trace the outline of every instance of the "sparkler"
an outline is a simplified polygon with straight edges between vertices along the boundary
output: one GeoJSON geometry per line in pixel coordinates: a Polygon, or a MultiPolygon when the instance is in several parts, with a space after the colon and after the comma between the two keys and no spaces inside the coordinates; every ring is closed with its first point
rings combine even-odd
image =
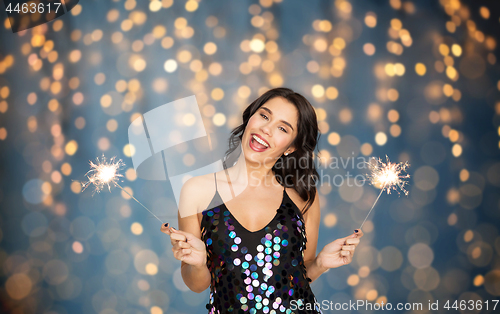
{"type": "Polygon", "coordinates": [[[405,188],[408,182],[404,179],[410,178],[410,174],[403,174],[410,165],[409,165],[408,161],[397,163],[391,163],[387,155],[386,156],[386,163],[379,159],[372,158],[371,162],[366,163],[371,171],[367,176],[371,184],[377,187],[381,187],[381,191],[376,199],[369,212],[365,218],[359,229],[361,229],[366,220],[378,201],[382,193],[385,191],[389,194],[393,191],[400,193],[400,191],[408,196],[408,192],[405,188]]]}
{"type": "Polygon", "coordinates": [[[118,182],[119,178],[124,176],[118,173],[121,168],[125,166],[121,159],[115,162],[115,157],[113,157],[107,162],[105,157],[103,155],[101,162],[97,156],[96,163],[89,161],[91,169],[84,175],[88,177],[88,181],[81,183],[83,189],[81,190],[83,191],[92,183],[95,187],[94,193],[102,191],[105,186],[107,186],[109,191],[111,191],[111,186],[118,186],[121,190],[127,194],[139,204],[151,213],[157,219],[164,224],[164,222],[158,218],[158,217],[139,201],[122,187],[118,182]]]}

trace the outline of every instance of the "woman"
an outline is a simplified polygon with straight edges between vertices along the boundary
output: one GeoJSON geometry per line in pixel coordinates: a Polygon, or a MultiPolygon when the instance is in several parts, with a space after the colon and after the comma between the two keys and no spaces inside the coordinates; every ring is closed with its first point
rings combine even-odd
{"type": "Polygon", "coordinates": [[[233,166],[217,173],[192,178],[184,184],[180,195],[179,211],[188,208],[197,208],[199,214],[179,219],[179,231],[164,224],[160,230],[170,235],[175,258],[182,261],[181,271],[184,282],[191,290],[200,293],[210,286],[209,313],[322,313],[309,284],[327,270],[348,264],[352,261],[354,251],[364,233],[359,230],[348,236],[329,243],[316,255],[320,214],[318,194],[315,186],[318,174],[314,167],[313,153],[318,137],[318,126],[315,112],[310,103],[301,95],[287,88],[277,88],[268,91],[248,106],[243,114],[243,124],[232,131],[227,154],[235,150],[240,143],[242,152],[233,166]]]}

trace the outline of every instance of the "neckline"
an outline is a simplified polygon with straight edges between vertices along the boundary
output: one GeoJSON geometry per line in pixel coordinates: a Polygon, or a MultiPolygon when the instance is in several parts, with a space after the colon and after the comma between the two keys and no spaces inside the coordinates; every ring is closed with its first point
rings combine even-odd
{"type": "Polygon", "coordinates": [[[229,214],[240,227],[247,232],[251,234],[255,234],[260,232],[264,230],[275,220],[278,215],[278,212],[285,200],[285,194],[288,196],[284,187],[283,192],[282,200],[279,206],[276,210],[276,214],[275,215],[265,226],[260,229],[255,231],[251,231],[249,230],[240,223],[232,213],[226,205],[224,201],[222,199],[218,191],[216,191],[222,201],[222,204],[229,213],[229,214]]]}

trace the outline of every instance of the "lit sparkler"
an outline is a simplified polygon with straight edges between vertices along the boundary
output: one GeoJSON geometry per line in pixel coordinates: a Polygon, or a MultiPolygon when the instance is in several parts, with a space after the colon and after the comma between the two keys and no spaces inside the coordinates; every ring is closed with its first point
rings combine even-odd
{"type": "Polygon", "coordinates": [[[362,227],[384,190],[389,194],[393,191],[400,193],[400,191],[408,196],[408,192],[405,188],[408,182],[404,179],[410,178],[410,174],[403,174],[410,165],[409,165],[408,161],[397,163],[391,163],[388,157],[386,155],[386,162],[383,162],[380,158],[378,159],[373,158],[370,162],[366,163],[371,171],[367,176],[371,184],[382,189],[364,220],[359,229],[363,228],[362,227]]]}
{"type": "Polygon", "coordinates": [[[91,168],[85,175],[89,181],[81,183],[83,189],[81,190],[84,191],[92,183],[95,187],[94,193],[102,191],[105,186],[107,186],[109,191],[111,191],[111,186],[118,186],[121,190],[127,194],[139,204],[147,210],[163,224],[163,221],[161,220],[145,206],[140,202],[133,196],[122,187],[118,182],[119,178],[124,176],[118,172],[121,168],[125,166],[121,159],[115,162],[115,157],[113,157],[107,162],[105,157],[103,155],[101,162],[97,156],[96,163],[89,161],[91,168]]]}

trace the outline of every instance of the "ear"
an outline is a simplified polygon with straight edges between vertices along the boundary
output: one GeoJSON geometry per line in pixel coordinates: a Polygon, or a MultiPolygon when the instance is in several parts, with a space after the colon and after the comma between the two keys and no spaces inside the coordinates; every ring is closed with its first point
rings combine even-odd
{"type": "Polygon", "coordinates": [[[285,152],[289,154],[294,153],[292,152],[296,151],[295,147],[294,146],[290,146],[285,152]]]}

